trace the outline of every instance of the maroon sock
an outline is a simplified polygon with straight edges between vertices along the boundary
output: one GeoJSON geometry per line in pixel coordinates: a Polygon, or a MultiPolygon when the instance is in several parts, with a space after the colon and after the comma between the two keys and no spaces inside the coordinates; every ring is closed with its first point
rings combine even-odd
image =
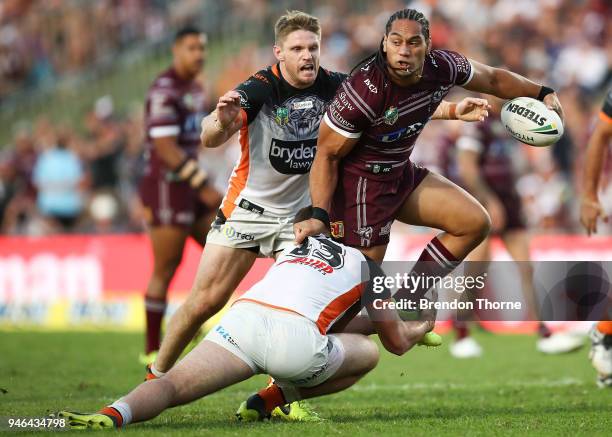
{"type": "Polygon", "coordinates": [[[548,327],[542,322],[540,322],[538,326],[538,335],[542,338],[547,338],[551,336],[553,334],[552,333],[548,327]]]}
{"type": "Polygon", "coordinates": [[[161,326],[166,307],[166,300],[164,299],[152,298],[145,295],[146,325],[146,346],[145,353],[149,354],[150,352],[158,350],[160,345],[161,331],[161,326]]]}
{"type": "Polygon", "coordinates": [[[452,323],[456,334],[456,340],[458,341],[469,336],[469,329],[467,323],[463,321],[454,320],[452,323]]]}
{"type": "MultiPolygon", "coordinates": [[[[445,277],[458,266],[461,260],[457,259],[435,236],[426,246],[410,273],[411,277],[413,275],[425,277],[445,277]]],[[[421,281],[422,286],[416,289],[411,293],[406,290],[399,290],[395,297],[398,298],[417,300],[423,297],[431,287],[426,286],[432,283],[429,281],[421,281]]]]}

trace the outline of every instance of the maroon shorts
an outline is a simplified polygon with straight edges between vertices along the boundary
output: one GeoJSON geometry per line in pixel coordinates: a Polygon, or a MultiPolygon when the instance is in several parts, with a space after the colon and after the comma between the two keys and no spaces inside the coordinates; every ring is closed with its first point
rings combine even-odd
{"type": "Polygon", "coordinates": [[[169,225],[188,229],[198,220],[210,211],[199,199],[197,194],[190,186],[187,182],[179,181],[173,182],[167,181],[162,178],[148,177],[144,177],[141,182],[139,188],[140,197],[145,208],[145,212],[147,223],[151,226],[162,226],[169,225]]]}
{"type": "Polygon", "coordinates": [[[402,174],[396,179],[383,181],[358,175],[344,169],[340,169],[338,185],[334,194],[330,216],[331,220],[332,236],[347,245],[358,247],[367,247],[388,244],[392,224],[400,208],[409,196],[428,174],[429,170],[410,162],[402,174]]]}
{"type": "Polygon", "coordinates": [[[508,192],[496,192],[495,193],[498,197],[504,209],[506,219],[504,228],[495,234],[503,234],[506,232],[516,230],[521,230],[526,228],[523,212],[521,199],[516,191],[508,192]]]}

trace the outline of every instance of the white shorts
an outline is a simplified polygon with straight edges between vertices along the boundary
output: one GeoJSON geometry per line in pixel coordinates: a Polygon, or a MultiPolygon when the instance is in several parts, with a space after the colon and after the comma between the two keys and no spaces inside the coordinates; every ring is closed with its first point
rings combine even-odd
{"type": "Polygon", "coordinates": [[[216,220],[212,225],[207,237],[207,243],[233,248],[250,249],[259,247],[259,254],[270,258],[274,253],[285,249],[293,244],[295,238],[293,231],[293,217],[280,217],[263,212],[261,214],[236,206],[223,225],[216,220]]]}
{"type": "Polygon", "coordinates": [[[300,315],[247,301],[237,301],[205,338],[221,346],[245,362],[256,373],[264,373],[272,376],[281,387],[288,384],[299,387],[311,387],[321,384],[335,374],[344,360],[345,352],[341,342],[335,335],[322,335],[314,323],[300,315]]]}

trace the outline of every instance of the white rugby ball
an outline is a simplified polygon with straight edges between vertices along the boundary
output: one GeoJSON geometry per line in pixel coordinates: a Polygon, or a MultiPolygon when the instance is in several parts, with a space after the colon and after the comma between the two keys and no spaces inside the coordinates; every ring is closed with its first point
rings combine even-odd
{"type": "Polygon", "coordinates": [[[516,139],[522,142],[533,146],[542,147],[552,145],[560,139],[564,132],[564,126],[558,114],[554,111],[547,108],[543,102],[529,97],[518,97],[504,104],[501,111],[501,119],[502,123],[512,136],[516,139]]]}

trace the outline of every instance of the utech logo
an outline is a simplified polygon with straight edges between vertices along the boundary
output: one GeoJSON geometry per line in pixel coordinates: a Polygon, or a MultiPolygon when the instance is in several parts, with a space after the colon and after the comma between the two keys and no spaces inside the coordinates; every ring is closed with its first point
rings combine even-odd
{"type": "Polygon", "coordinates": [[[274,169],[283,174],[305,174],[309,172],[316,152],[316,139],[297,141],[288,141],[273,139],[271,143],[269,155],[270,162],[274,169]]]}

